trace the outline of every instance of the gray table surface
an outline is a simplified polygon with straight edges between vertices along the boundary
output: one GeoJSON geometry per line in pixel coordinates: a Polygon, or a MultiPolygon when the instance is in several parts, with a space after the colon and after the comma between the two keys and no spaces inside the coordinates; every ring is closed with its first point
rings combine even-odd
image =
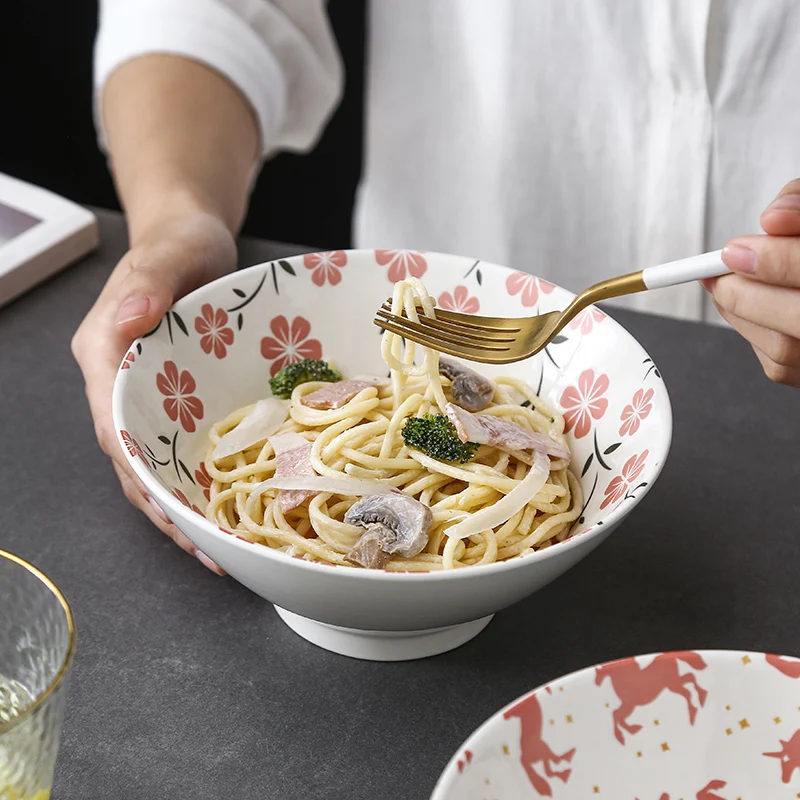
{"type": "MultiPolygon", "coordinates": [[[[797,452],[800,441],[800,392],[768,383],[746,344],[728,330],[625,313],[614,314],[640,340],[659,365],[674,401],[674,446],[664,472],[641,507],[600,549],[555,583],[497,617],[479,637],[456,651],[420,662],[377,664],[350,660],[313,647],[285,627],[268,604],[228,578],[218,578],[176,548],[126,502],[109,464],[96,445],[79,372],[69,353],[69,339],[126,246],[124,224],[118,215],[100,212],[103,246],[96,254],[0,311],[0,544],[43,568],[67,594],[77,618],[78,644],[54,792],[55,800],[225,798],[411,800],[427,798],[449,757],[474,728],[506,702],[542,682],[609,658],[667,649],[742,648],[800,654],[800,544],[797,452]]],[[[288,254],[291,248],[263,242],[243,242],[241,260],[246,265],[288,254]]]]}

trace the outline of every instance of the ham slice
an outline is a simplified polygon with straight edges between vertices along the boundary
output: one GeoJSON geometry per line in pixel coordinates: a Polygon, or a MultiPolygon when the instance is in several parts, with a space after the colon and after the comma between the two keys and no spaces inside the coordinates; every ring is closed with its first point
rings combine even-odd
{"type": "Polygon", "coordinates": [[[570,451],[549,436],[532,431],[517,424],[492,415],[477,415],[449,402],[445,408],[445,413],[455,427],[457,435],[461,441],[489,445],[505,451],[524,450],[533,450],[556,458],[570,459],[570,451]]]}
{"type": "Polygon", "coordinates": [[[301,400],[301,404],[308,407],[321,410],[338,409],[352,399],[360,392],[369,387],[386,385],[385,379],[364,377],[332,383],[305,396],[301,400]]]}
{"type": "MultiPolygon", "coordinates": [[[[269,441],[275,451],[277,461],[275,477],[306,477],[316,475],[310,459],[312,444],[299,434],[290,432],[270,437],[269,441]]],[[[280,489],[278,496],[281,508],[284,514],[298,507],[315,495],[316,491],[302,490],[290,490],[280,489]]]]}

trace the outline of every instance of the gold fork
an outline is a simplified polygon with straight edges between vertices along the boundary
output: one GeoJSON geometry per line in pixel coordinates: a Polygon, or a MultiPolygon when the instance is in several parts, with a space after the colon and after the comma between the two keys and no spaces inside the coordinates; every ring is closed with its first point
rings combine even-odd
{"type": "Polygon", "coordinates": [[[435,318],[421,316],[417,322],[391,313],[391,301],[387,301],[377,312],[374,322],[380,328],[402,336],[411,341],[466,360],[491,364],[508,364],[531,357],[544,348],[580,312],[594,303],[623,295],[680,284],[727,274],[729,270],[721,260],[721,250],[633,272],[597,283],[576,296],[566,309],[524,318],[487,317],[435,309],[435,318]]]}

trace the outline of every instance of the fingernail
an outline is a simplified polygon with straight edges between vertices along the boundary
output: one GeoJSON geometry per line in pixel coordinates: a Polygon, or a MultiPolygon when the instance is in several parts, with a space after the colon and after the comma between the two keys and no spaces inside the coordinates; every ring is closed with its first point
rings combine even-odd
{"type": "Polygon", "coordinates": [[[195,554],[197,559],[206,567],[217,575],[224,576],[226,573],[214,562],[200,550],[196,550],[195,554]]]}
{"type": "Polygon", "coordinates": [[[776,199],[767,207],[766,212],[773,211],[783,211],[800,212],[800,194],[787,194],[776,199]]]}
{"type": "Polygon", "coordinates": [[[116,319],[116,324],[121,324],[142,318],[146,315],[150,307],[150,300],[146,297],[133,297],[125,300],[119,308],[116,319]]]}
{"type": "Polygon", "coordinates": [[[737,244],[733,244],[723,248],[721,256],[723,261],[732,271],[750,274],[755,272],[757,259],[755,251],[742,245],[737,244]]]}
{"type": "Polygon", "coordinates": [[[146,498],[158,516],[166,523],[171,523],[171,521],[162,509],[150,495],[146,498]]]}

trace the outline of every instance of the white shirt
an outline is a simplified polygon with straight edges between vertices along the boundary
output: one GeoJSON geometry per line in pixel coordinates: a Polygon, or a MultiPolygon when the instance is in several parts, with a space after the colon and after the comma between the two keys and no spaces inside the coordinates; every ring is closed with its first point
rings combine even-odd
{"type": "MultiPolygon", "coordinates": [[[[759,214],[785,183],[800,174],[800,2],[791,0],[372,0],[370,9],[364,171],[357,202],[354,236],[357,247],[454,252],[532,272],[577,291],[603,278],[721,247],[731,236],[759,232],[759,214]]],[[[102,0],[94,74],[102,141],[100,99],[103,82],[121,62],[152,51],[181,54],[212,66],[239,87],[256,111],[265,156],[282,149],[303,151],[312,147],[341,96],[343,73],[322,0],[102,0]]],[[[711,304],[698,284],[629,296],[621,304],[693,320],[712,317],[711,304]]]]}

